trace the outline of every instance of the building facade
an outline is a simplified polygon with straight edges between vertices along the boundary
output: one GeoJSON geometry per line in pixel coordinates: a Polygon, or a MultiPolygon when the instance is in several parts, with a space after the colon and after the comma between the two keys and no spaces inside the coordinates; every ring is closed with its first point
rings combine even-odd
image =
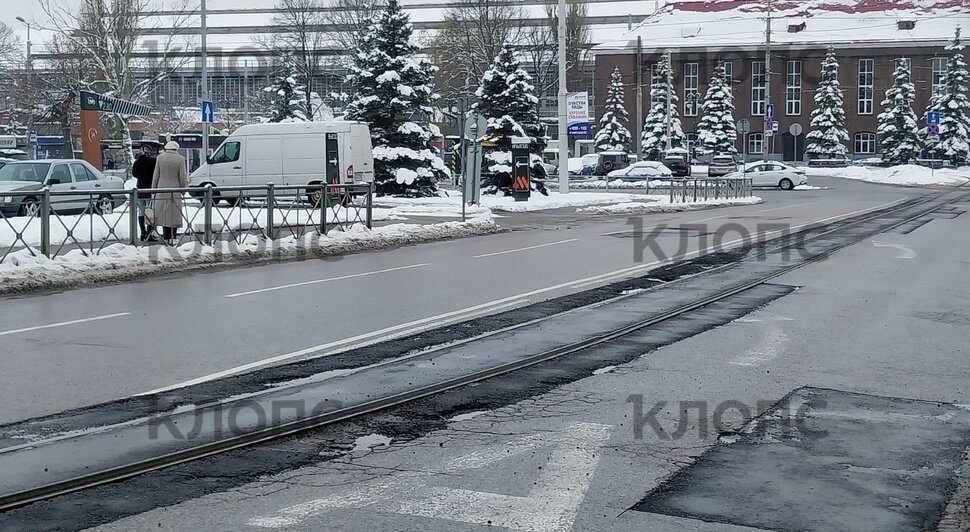
{"type": "MultiPolygon", "coordinates": [[[[694,144],[701,113],[701,102],[718,61],[724,63],[732,89],[735,121],[746,117],[751,125],[746,141],[739,136],[735,148],[760,157],[767,151],[772,159],[805,160],[806,135],[811,129],[811,113],[815,109],[814,95],[821,78],[821,63],[829,46],[835,47],[839,68],[838,78],[844,95],[848,152],[852,158],[874,157],[879,151],[876,129],[886,89],[892,85],[897,58],[909,63],[916,94],[914,111],[921,118],[933,94],[940,90],[951,52],[944,50],[959,24],[970,22],[970,7],[943,1],[938,10],[912,7],[903,0],[849,6],[848,12],[810,2],[773,14],[771,64],[766,66],[764,3],[741,2],[684,2],[669,4],[664,10],[617,40],[595,47],[595,94],[604,95],[613,69],[618,67],[624,78],[626,108],[631,117],[630,132],[637,131],[651,105],[651,87],[665,83],[655,75],[655,67],[663,53],[670,52],[673,67],[672,84],[678,99],[677,109],[687,140],[694,144]],[[765,137],[765,102],[772,102],[773,120],[778,122],[778,135],[765,137]],[[636,117],[638,78],[640,82],[641,116],[636,117]],[[793,124],[800,124],[803,133],[795,137],[788,131],[793,124]],[[764,86],[770,76],[769,95],[764,86]]],[[[598,97],[594,104],[596,118],[603,115],[605,101],[598,97]]]]}

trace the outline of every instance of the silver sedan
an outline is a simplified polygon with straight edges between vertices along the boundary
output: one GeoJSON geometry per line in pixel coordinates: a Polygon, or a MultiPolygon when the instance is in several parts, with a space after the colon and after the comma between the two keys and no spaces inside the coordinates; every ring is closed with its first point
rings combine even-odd
{"type": "Polygon", "coordinates": [[[0,168],[0,213],[4,216],[39,216],[44,187],[48,187],[54,193],[51,197],[51,209],[58,214],[92,211],[105,215],[125,201],[124,181],[118,177],[107,176],[85,161],[74,159],[54,159],[38,161],[13,161],[0,168]]]}

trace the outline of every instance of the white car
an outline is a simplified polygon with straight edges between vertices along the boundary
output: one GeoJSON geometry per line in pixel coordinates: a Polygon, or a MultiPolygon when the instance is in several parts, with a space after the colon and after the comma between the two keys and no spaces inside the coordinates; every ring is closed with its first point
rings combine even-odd
{"type": "Polygon", "coordinates": [[[608,177],[612,179],[620,179],[626,181],[639,181],[647,179],[671,179],[672,171],[659,161],[641,161],[632,164],[624,168],[612,171],[608,173],[608,177]]]}
{"type": "Polygon", "coordinates": [[[734,172],[724,177],[729,178],[752,178],[752,185],[756,187],[777,187],[783,190],[790,190],[799,185],[803,185],[807,183],[805,170],[775,161],[748,163],[743,171],[734,172]]]}

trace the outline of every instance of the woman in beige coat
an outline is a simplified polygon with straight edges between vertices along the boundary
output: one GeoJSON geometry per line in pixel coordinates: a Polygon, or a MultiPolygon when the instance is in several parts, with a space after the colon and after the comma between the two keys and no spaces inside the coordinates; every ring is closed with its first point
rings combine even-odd
{"type": "MultiPolygon", "coordinates": [[[[188,186],[188,176],[185,158],[177,153],[180,144],[170,140],[164,147],[164,152],[158,155],[154,172],[152,188],[184,188],[188,186]]],[[[163,228],[163,237],[167,245],[175,245],[178,230],[182,225],[182,194],[176,193],[156,193],[153,198],[154,226],[163,228]]]]}

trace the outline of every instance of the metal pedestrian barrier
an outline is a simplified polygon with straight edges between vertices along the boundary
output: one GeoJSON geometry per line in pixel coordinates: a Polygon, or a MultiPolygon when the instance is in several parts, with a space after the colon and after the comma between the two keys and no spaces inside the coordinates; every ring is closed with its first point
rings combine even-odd
{"type": "Polygon", "coordinates": [[[140,240],[138,200],[140,194],[177,194],[182,198],[181,227],[177,229],[176,246],[192,242],[209,247],[222,242],[238,244],[255,237],[267,241],[310,235],[324,236],[333,231],[345,231],[354,226],[372,227],[374,187],[366,184],[274,185],[256,186],[78,191],[53,191],[48,187],[39,191],[0,193],[0,264],[14,260],[14,253],[26,250],[28,256],[54,258],[77,249],[85,255],[100,255],[107,246],[120,243],[136,247],[157,246],[161,243],[140,240]]]}

